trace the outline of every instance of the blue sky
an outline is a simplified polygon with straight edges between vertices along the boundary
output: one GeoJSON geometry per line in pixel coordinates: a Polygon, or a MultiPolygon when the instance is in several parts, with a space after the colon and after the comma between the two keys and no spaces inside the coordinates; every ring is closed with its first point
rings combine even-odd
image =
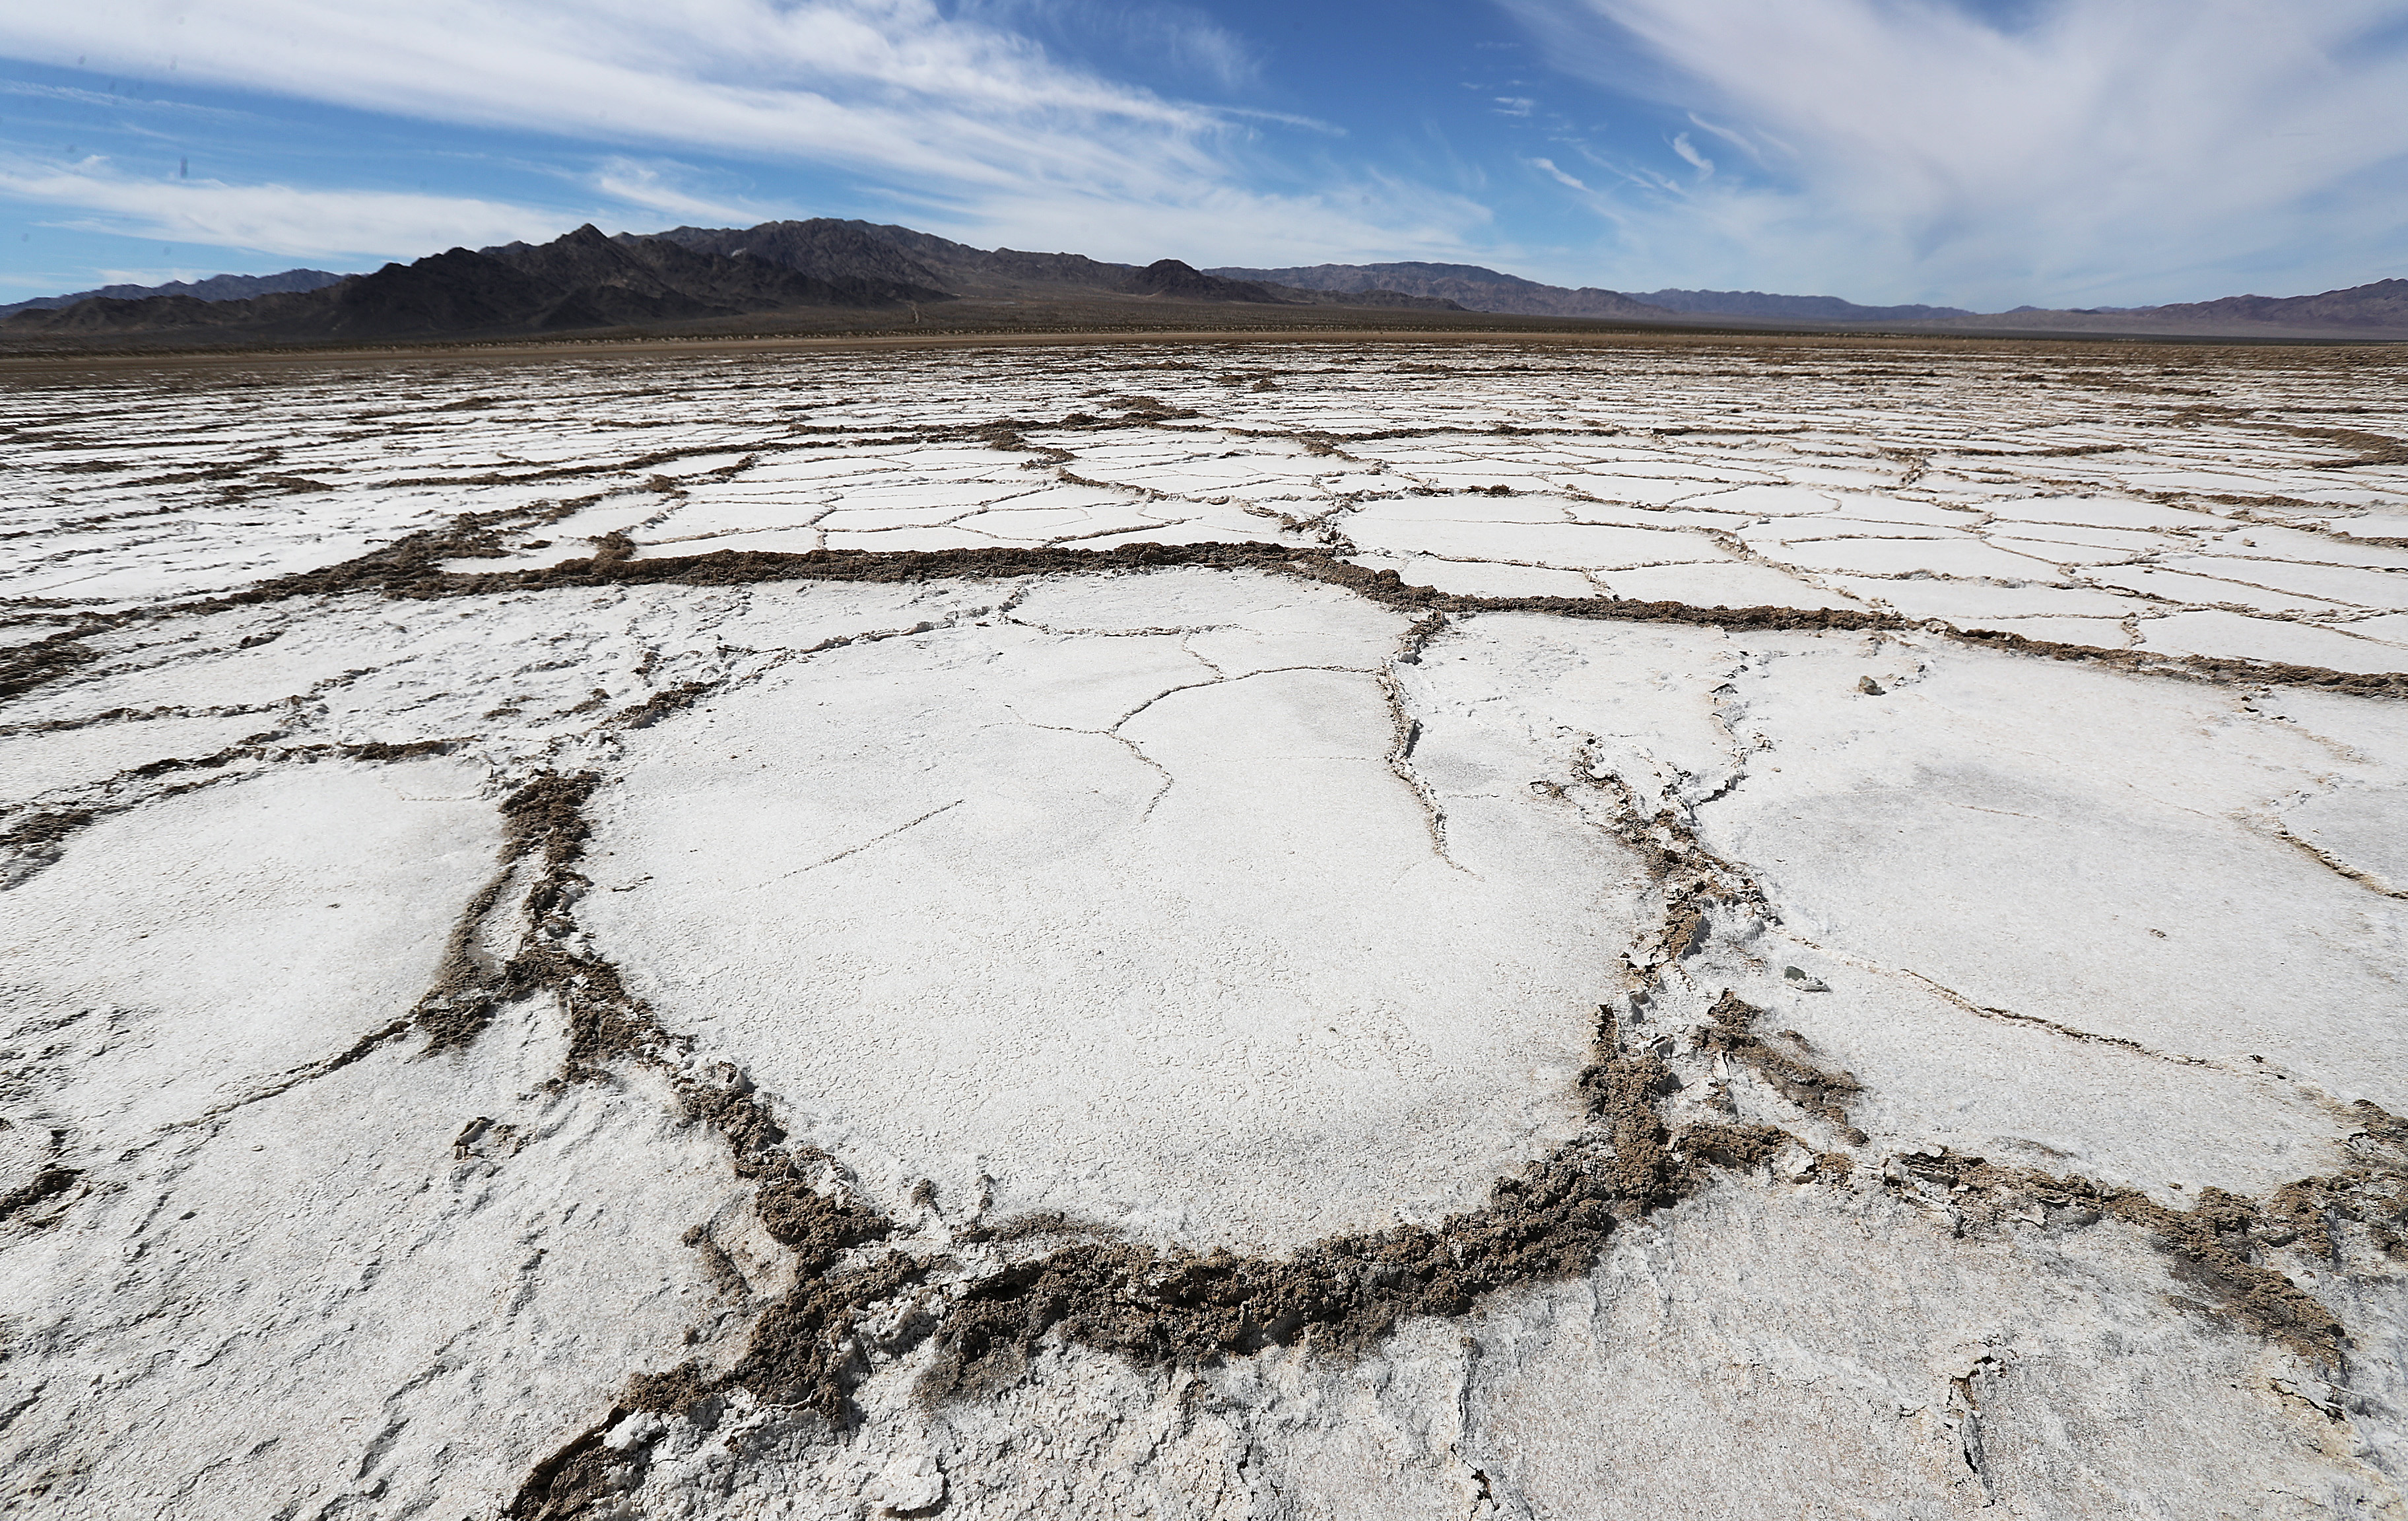
{"type": "Polygon", "coordinates": [[[1080,0],[424,0],[405,7],[334,0],[85,0],[0,16],[0,300],[94,285],[310,265],[343,270],[596,222],[610,232],[827,214],[898,222],[978,243],[1211,265],[1413,258],[1474,262],[1570,285],[1742,288],[1967,306],[2108,305],[2314,291],[2408,273],[2408,0],[1424,0],[1156,4],[1080,0]]]}

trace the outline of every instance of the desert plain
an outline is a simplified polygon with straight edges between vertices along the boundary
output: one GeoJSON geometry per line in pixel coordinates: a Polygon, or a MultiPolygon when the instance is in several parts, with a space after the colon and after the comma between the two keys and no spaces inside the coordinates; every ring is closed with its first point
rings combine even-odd
{"type": "Polygon", "coordinates": [[[17,365],[0,385],[0,1494],[23,1516],[331,1517],[2402,1517],[2408,1447],[2408,359],[2393,349],[1756,337],[1325,337],[1027,344],[734,346],[17,365]]]}

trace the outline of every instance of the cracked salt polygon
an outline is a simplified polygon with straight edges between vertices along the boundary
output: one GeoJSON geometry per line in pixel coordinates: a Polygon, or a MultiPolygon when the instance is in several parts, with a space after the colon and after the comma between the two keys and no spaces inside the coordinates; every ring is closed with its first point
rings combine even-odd
{"type": "Polygon", "coordinates": [[[1871,538],[1941,545],[1965,542],[1965,524],[1960,521],[1939,525],[1885,522],[1859,516],[1842,516],[1836,512],[1823,517],[1777,519],[1747,524],[1736,534],[1754,548],[1839,539],[1871,538]]]}
{"type": "Polygon", "coordinates": [[[1347,558],[1374,571],[1395,569],[1404,584],[1431,587],[1452,595],[1512,597],[1529,596],[1593,596],[1600,595],[1598,585],[1588,577],[1576,571],[1476,561],[1456,561],[1427,555],[1357,554],[1347,558]]]}
{"type": "MultiPolygon", "coordinates": [[[[2408,539],[2408,514],[2396,511],[2371,511],[2347,518],[2332,524],[2336,533],[2360,538],[2387,538],[2395,540],[2408,539]]],[[[2397,495],[2384,505],[2397,505],[2397,495]]],[[[2386,547],[2397,551],[2401,546],[2395,543],[2386,547]]]]}
{"type": "Polygon", "coordinates": [[[2380,569],[2408,570],[2408,550],[2357,542],[2345,534],[2351,524],[2340,524],[2340,531],[2321,532],[2256,524],[2245,524],[2224,532],[2200,538],[2194,541],[2231,555],[2277,558],[2292,562],[2353,566],[2380,569]]]}
{"type": "MultiPolygon", "coordinates": [[[[2173,1296],[2109,1287],[2148,1276],[2148,1247],[2137,1230],[1981,1244],[1910,1222],[1914,1209],[1803,1201],[1783,1183],[1723,1187],[1657,1228],[1622,1234],[1584,1281],[1515,1293],[1475,1318],[1474,1347],[1447,1356],[1453,1338],[1404,1342],[1397,1375],[1409,1381],[1414,1358],[1439,1364],[1419,1407],[1444,1412],[1419,1472],[1475,1464],[1493,1491],[1516,1496],[1535,1515],[1696,1515],[1700,1493],[1739,1497],[1728,1515],[1846,1514],[1916,1517],[1986,1514],[1988,1497],[1957,1433],[1942,1423],[1951,1377],[2000,1346],[2018,1357],[2008,1375],[1980,1381],[1988,1472],[2004,1498],[2064,1496],[2056,1514],[2111,1514],[2125,1494],[2144,1494],[2168,1515],[2234,1514],[2229,1497],[2280,1485],[2291,1492],[2377,1495],[2307,1437],[2307,1424],[2269,1410],[2254,1352],[2241,1338],[2195,1339],[2200,1318],[2173,1296]],[[2072,1293],[2039,1288],[2042,1262],[2086,1286],[2072,1293]],[[1642,1419],[1597,1421],[1601,1407],[1646,1413],[1642,1419]],[[2083,1477],[2058,1489],[2060,1466],[2079,1463],[2083,1477]],[[2296,1444],[2265,1441],[2272,1429],[2301,1432],[2296,1444]]],[[[1345,1497],[1389,1483],[1379,1444],[1350,1436],[1367,1427],[1411,1451],[1375,1397],[1298,1438],[1312,1457],[1296,1465],[1299,1509],[1320,1499],[1342,1514],[1345,1497]]],[[[1274,1363],[1244,1389],[1284,1376],[1333,1401],[1345,1388],[1274,1363]]],[[[1423,1514],[1448,1514],[1435,1495],[1423,1514]]]]}
{"type": "Polygon", "coordinates": [[[2153,605],[2137,598],[2101,590],[2028,583],[2016,586],[1935,578],[1866,578],[1833,575],[1820,578],[1827,584],[1871,604],[1891,608],[1903,616],[1919,620],[1940,618],[1965,627],[1987,627],[1998,620],[2043,616],[2118,619],[2136,611],[2150,610],[2153,605]]]}
{"type": "Polygon", "coordinates": [[[2121,564],[2132,560],[2133,552],[2128,549],[2092,546],[2058,539],[2034,538],[1997,533],[1984,535],[1985,542],[1997,549],[2028,556],[2061,572],[2085,566],[2121,564]]]}
{"type": "Polygon", "coordinates": [[[2261,1190],[2330,1163],[2335,1120],[2263,1078],[2069,1038],[2030,1019],[2137,1040],[2177,1057],[2299,1056],[2313,1026],[2327,1083],[2380,1095],[2398,1083],[2397,1036],[2375,1012],[2397,1005],[2379,927],[2348,929],[2364,889],[2302,859],[2276,838],[2218,820],[2216,811],[2272,799],[2319,773],[2325,748],[2283,724],[2226,724],[2175,750],[2159,739],[2145,760],[2110,763],[2135,732],[2161,735],[2221,718],[2214,695],[1924,642],[1912,654],[1932,667],[1871,705],[1853,695],[1870,640],[1493,616],[1443,638],[1407,679],[1418,711],[1460,714],[1490,727],[1580,737],[1601,765],[1642,792],[1688,800],[1705,839],[1763,885],[1783,922],[1742,961],[1714,951],[1695,976],[1762,1005],[1867,1084],[1856,1122],[1875,1134],[1930,1136],[1969,1151],[2157,1187],[2183,1169],[2236,1190],[2261,1190]],[[1781,942],[1800,946],[1837,997],[1806,999],[1783,987],[1781,942]],[[2189,789],[2156,806],[2131,794],[2156,772],[2189,789]],[[2115,713],[2061,738],[2048,713],[2115,713]],[[2142,904],[2165,911],[2163,926],[2117,914],[2142,904]],[[1506,693],[1487,684],[1499,667],[1523,673],[1506,693]],[[1987,1018],[1964,1000],[2003,1008],[1987,1018]]]}
{"type": "Polygon", "coordinates": [[[2331,627],[2271,618],[2257,618],[2226,611],[2181,611],[2148,620],[2140,625],[2141,647],[2175,653],[2306,666],[2355,672],[2408,671],[2408,650],[2352,634],[2347,624],[2331,627]]]}
{"type": "Polygon", "coordinates": [[[1745,516],[1721,514],[1709,509],[1703,502],[1676,507],[1649,508],[1573,498],[1548,505],[1557,507],[1566,521],[1659,529],[1706,528],[1729,532],[1743,526],[1753,521],[1745,516]]]}
{"type": "MultiPolygon", "coordinates": [[[[1662,507],[1678,503],[1694,508],[1714,508],[1739,494],[1713,467],[1702,466],[1684,470],[1669,466],[1657,473],[1627,472],[1601,473],[1596,470],[1549,476],[1549,483],[1565,486],[1606,502],[1662,507]]],[[[1800,505],[1788,509],[1805,513],[1829,509],[1827,498],[1818,506],[1800,505]]],[[[1741,513],[1759,512],[1765,509],[1735,503],[1728,510],[1741,513]]],[[[1795,500],[1804,504],[1808,494],[1800,494],[1795,500]]]]}
{"type": "Polygon", "coordinates": [[[2135,638],[2119,620],[2040,616],[2036,617],[1959,618],[1948,620],[1965,628],[2004,632],[2033,640],[2107,650],[2121,650],[2132,646],[2135,638]]]}
{"type": "Polygon", "coordinates": [[[11,964],[19,1020],[64,1019],[62,1043],[45,1062],[45,1104],[89,1144],[131,1144],[158,1124],[196,1115],[270,1083],[289,1069],[337,1056],[368,1032],[406,1017],[430,981],[458,906],[491,870],[499,830],[492,805],[478,796],[480,769],[448,759],[372,768],[330,761],[205,789],[95,823],[75,838],[58,863],[0,897],[0,958],[11,964]]]}
{"type": "Polygon", "coordinates": [[[1968,537],[1952,539],[1894,537],[1831,538],[1765,545],[1758,551],[1769,559],[1811,570],[1881,575],[1923,572],[1959,577],[2011,581],[2056,581],[2063,575],[2052,563],[2028,554],[2013,553],[1968,537]]]}
{"type": "Polygon", "coordinates": [[[2372,617],[2358,618],[2333,624],[2359,637],[2376,639],[2397,645],[2408,645],[2408,614],[2385,614],[2372,617]]]}
{"type": "Polygon", "coordinates": [[[1831,701],[1856,669],[1840,644],[1767,639],[1786,656],[1737,682],[1749,725],[1771,736],[1781,772],[1752,768],[1748,784],[1698,812],[1705,838],[1756,868],[1794,931],[1882,965],[1907,967],[1978,1007],[2128,1040],[2175,1056],[2228,1063],[2259,1053],[2334,1092],[2396,1106],[2408,1098],[2408,1035],[2373,1012],[2399,1009],[2403,992],[2389,944],[2407,911],[2303,855],[2251,817],[2292,789],[2336,771],[2379,781],[2397,770],[2397,757],[2343,757],[2294,726],[2235,714],[2221,692],[1978,651],[1928,650],[1926,675],[1878,705],[1831,701]]]}
{"type": "Polygon", "coordinates": [[[81,728],[0,736],[0,804],[21,803],[53,788],[105,782],[122,771],[165,759],[195,759],[211,755],[266,727],[271,721],[258,714],[221,718],[161,718],[81,728]]]}
{"type": "Polygon", "coordinates": [[[1811,609],[1860,607],[1864,604],[1842,593],[1824,590],[1772,567],[1737,561],[1710,564],[1672,566],[1598,572],[1595,580],[1612,594],[1633,599],[1679,601],[1704,607],[1740,608],[1768,606],[1811,609]]]}
{"type": "MultiPolygon", "coordinates": [[[[799,527],[742,532],[734,531],[700,538],[657,541],[638,546],[632,557],[638,560],[684,557],[721,552],[807,553],[826,546],[824,536],[816,528],[799,527]]],[[[573,557],[582,557],[583,551],[573,552],[573,557]]]]}
{"type": "Polygon", "coordinates": [[[2111,565],[2085,568],[2079,573],[2083,581],[2099,586],[2122,588],[2165,602],[2195,606],[2244,608],[2270,613],[2318,613],[2343,610],[2335,604],[2322,599],[2269,590],[2234,581],[2139,565],[2111,565]]]}
{"type": "Polygon", "coordinates": [[[2145,503],[2088,496],[2025,496],[1989,503],[1987,509],[1997,519],[2037,525],[2060,524],[2102,528],[2164,531],[2213,527],[2218,520],[2201,512],[2145,503]]]}
{"type": "MultiPolygon", "coordinates": [[[[714,1137],[681,1125],[658,1085],[550,1084],[564,1055],[556,1027],[508,1013],[470,1051],[423,1055],[417,1037],[389,1042],[266,1100],[210,1117],[177,1071],[181,1045],[165,1040],[117,1058],[136,1088],[164,1081],[179,1099],[150,1107],[166,1128],[78,1136],[75,1158],[97,1185],[60,1227],[16,1237],[0,1261],[18,1357],[40,1348],[41,1397],[10,1413],[12,1498],[65,1514],[114,1515],[150,1513],[168,1492],[192,1514],[243,1515],[313,1491],[340,1514],[490,1514],[590,1411],[607,1410],[627,1375],[724,1309],[685,1230],[747,1198],[714,1137]],[[465,1117],[480,1113],[511,1126],[512,1141],[462,1160],[452,1145],[465,1117]]],[[[340,976],[318,983],[316,1012],[356,1022],[327,1039],[350,1041],[373,1018],[406,1012],[414,988],[384,1006],[351,998],[340,976]]],[[[275,941],[238,915],[215,922],[224,960],[279,954],[275,941]]],[[[411,919],[434,895],[366,900],[411,919]]],[[[374,950],[354,940],[328,946],[317,962],[374,950]]],[[[368,850],[393,842],[372,833],[353,842],[368,850]]]]}
{"type": "MultiPolygon", "coordinates": [[[[624,782],[596,797],[596,846],[613,872],[652,877],[642,891],[591,902],[589,928],[664,1019],[785,1098],[784,1122],[895,1182],[928,1175],[954,1208],[990,1173],[1000,1212],[1057,1209],[1168,1240],[1284,1242],[1474,1202],[1493,1178],[1570,1133],[1579,1106],[1529,1072],[1578,1069],[1603,968],[1638,934],[1627,861],[1612,840],[1529,797],[1511,773],[1443,788],[1445,856],[1411,783],[1389,769],[1394,727],[1375,676],[1404,624],[1331,593],[1282,592],[1352,634],[1349,661],[1305,629],[1291,665],[1221,681],[1171,635],[1077,636],[992,626],[838,651],[630,737],[624,782]]],[[[1189,590],[1182,616],[1249,626],[1252,577],[1189,590]]],[[[1091,610],[1076,581],[1050,588],[1046,618],[1090,626],[1130,593],[1118,583],[1091,610]]],[[[1427,722],[1413,764],[1450,754],[1452,729],[1427,722]]]]}
{"type": "MultiPolygon", "coordinates": [[[[1365,549],[1398,553],[1424,552],[1438,557],[1522,563],[1562,568],[1598,568],[1732,558],[1730,552],[1700,533],[1604,525],[1520,521],[1484,521],[1469,497],[1462,518],[1452,520],[1394,521],[1365,512],[1347,517],[1340,526],[1350,538],[1365,549]]],[[[1508,509],[1517,517],[1528,508],[1508,509]]]]}
{"type": "Polygon", "coordinates": [[[1951,537],[1980,521],[1980,515],[1960,509],[1957,506],[1935,504],[1896,495],[1854,492],[1836,495],[1834,519],[1882,525],[1873,531],[1898,535],[1901,528],[1912,527],[1944,530],[1942,537],[1951,537]]]}
{"type": "Polygon", "coordinates": [[[2386,610],[2408,610],[2408,572],[2339,566],[2292,563],[2270,558],[2171,554],[2160,561],[2167,568],[2245,583],[2277,592],[2326,598],[2358,607],[2386,610]]]}
{"type": "MultiPolygon", "coordinates": [[[[2131,530],[2095,528],[2076,525],[2048,524],[2030,525],[2012,524],[1989,525],[1978,531],[1987,540],[2020,547],[2029,544],[2112,551],[2129,556],[2168,547],[2165,536],[2131,530]]],[[[2114,553],[2098,556],[2099,563],[2107,563],[2117,557],[2114,553]]]]}
{"type": "Polygon", "coordinates": [[[1082,538],[1077,547],[1084,549],[1107,549],[1125,544],[1162,543],[1170,544],[1240,543],[1281,540],[1284,537],[1268,524],[1230,512],[1216,524],[1201,516],[1155,527],[1135,528],[1111,534],[1082,538]]]}
{"type": "Polygon", "coordinates": [[[2282,822],[2292,833],[2347,869],[2363,875],[2372,886],[2396,897],[2408,897],[2408,829],[2401,828],[2401,820],[2408,817],[2408,785],[2358,782],[2315,795],[2283,811],[2282,822]]]}
{"type": "Polygon", "coordinates": [[[1743,485],[1689,500],[1689,505],[1727,512],[1775,517],[1816,517],[1833,514],[1842,509],[1842,500],[1835,492],[1794,485],[1767,483],[1743,485]]]}

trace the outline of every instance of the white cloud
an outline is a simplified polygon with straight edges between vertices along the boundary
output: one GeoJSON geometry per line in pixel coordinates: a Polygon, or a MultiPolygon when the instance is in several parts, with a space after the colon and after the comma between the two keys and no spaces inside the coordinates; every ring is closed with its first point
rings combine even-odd
{"type": "Polygon", "coordinates": [[[2249,285],[2276,294],[2399,273],[2408,214],[2408,0],[2038,0],[2009,28],[1948,0],[1505,0],[1541,34],[1555,64],[1621,91],[1652,94],[1737,146],[1770,145],[1761,178],[1727,173],[1682,198],[1634,206],[1620,264],[1627,276],[1691,285],[1726,280],[1890,299],[1942,293],[1970,305],[2066,300],[2086,305],[2221,295],[2249,285]]]}
{"type": "Polygon", "coordinates": [[[1563,170],[1551,160],[1543,157],[1534,157],[1527,162],[1566,186],[1585,193],[1591,188],[1577,178],[1563,170]]]}
{"type": "MultiPolygon", "coordinates": [[[[322,0],[93,0],[76,6],[14,7],[0,23],[0,50],[40,62],[183,80],[448,122],[538,132],[642,153],[679,151],[838,169],[901,191],[896,205],[956,236],[992,236],[1039,212],[1104,233],[1089,251],[1107,256],[1268,257],[1415,247],[1454,248],[1485,212],[1461,198],[1436,197],[1368,176],[1326,194],[1285,195],[1247,191],[1252,119],[1165,96],[1065,64],[1007,25],[1010,5],[946,9],[930,0],[425,0],[406,7],[328,4],[322,0]],[[1188,228],[1208,234],[1199,241],[1173,241],[1188,228]]],[[[1158,31],[1201,73],[1235,79],[1252,65],[1229,36],[1192,19],[1158,31]]],[[[604,170],[618,194],[681,216],[664,188],[604,170]]]]}
{"type": "Polygon", "coordinates": [[[1201,78],[1228,90],[1255,82],[1260,74],[1260,62],[1251,45],[1201,11],[1162,0],[1134,6],[1119,0],[955,0],[954,16],[1028,35],[1057,36],[1111,53],[1142,57],[1154,67],[1179,75],[1201,78]]]}
{"type": "Polygon", "coordinates": [[[1703,155],[1691,142],[1686,134],[1678,134],[1671,140],[1671,146],[1676,154],[1698,170],[1701,179],[1711,177],[1714,171],[1713,162],[1703,155]]]}
{"type": "Polygon", "coordinates": [[[1755,144],[1745,136],[1722,125],[1702,118],[1693,111],[1688,114],[1688,120],[1696,126],[1732,144],[1758,163],[1763,162],[1763,155],[1755,144]]]}
{"type": "Polygon", "coordinates": [[[563,230],[561,213],[468,198],[373,192],[307,190],[280,184],[233,185],[207,179],[153,179],[123,175],[99,158],[62,167],[0,160],[0,194],[79,212],[58,224],[188,244],[196,243],[304,257],[362,256],[409,259],[453,246],[481,247],[528,237],[549,237],[563,230]]]}
{"type": "Polygon", "coordinates": [[[690,166],[671,161],[648,161],[616,155],[603,162],[587,179],[592,189],[623,206],[702,225],[750,225],[794,215],[791,208],[714,194],[695,183],[697,178],[690,166]]]}

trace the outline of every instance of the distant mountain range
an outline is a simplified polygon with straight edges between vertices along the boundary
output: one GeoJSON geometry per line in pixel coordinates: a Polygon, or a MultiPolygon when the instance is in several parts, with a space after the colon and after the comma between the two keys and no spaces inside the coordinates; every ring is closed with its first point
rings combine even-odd
{"type": "Polygon", "coordinates": [[[590,223],[548,243],[461,249],[354,276],[220,277],[224,281],[258,279],[264,287],[251,294],[215,281],[21,303],[0,326],[3,335],[118,336],[169,334],[252,341],[490,336],[652,326],[810,309],[894,309],[959,300],[1082,297],[1460,311],[1450,301],[1386,291],[1341,294],[1217,278],[1171,259],[1140,268],[1060,254],[980,250],[905,228],[817,218],[739,229],[679,228],[658,235],[605,235],[590,223]]]}
{"type": "Polygon", "coordinates": [[[1141,267],[1070,254],[979,249],[905,227],[823,218],[736,228],[680,227],[653,235],[606,235],[589,224],[548,243],[459,249],[356,276],[305,269],[147,287],[122,285],[0,306],[0,337],[187,337],[233,343],[500,336],[671,326],[767,314],[899,312],[954,302],[981,309],[955,322],[1124,321],[1137,303],[1250,306],[1287,323],[1312,308],[1498,314],[1618,322],[1799,328],[1867,324],[1930,331],[2408,337],[2408,280],[2285,299],[2252,296],[2154,308],[1976,313],[1938,306],[1862,306],[1831,296],[1673,289],[1639,294],[1549,285],[1477,265],[1419,262],[1201,270],[1169,258],[1141,267]]]}

